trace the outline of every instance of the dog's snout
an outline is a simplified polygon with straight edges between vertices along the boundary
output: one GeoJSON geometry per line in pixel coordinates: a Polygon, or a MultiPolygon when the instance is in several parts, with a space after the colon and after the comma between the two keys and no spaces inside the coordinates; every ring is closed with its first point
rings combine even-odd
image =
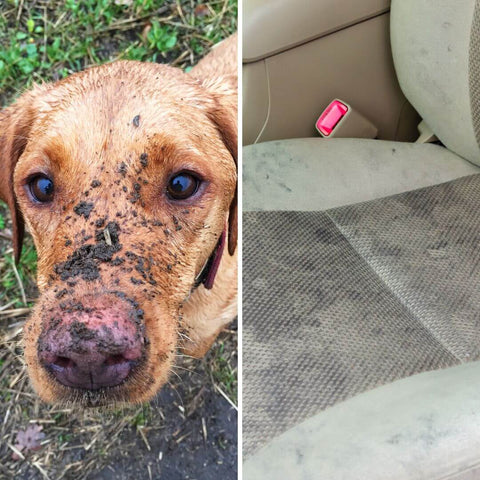
{"type": "Polygon", "coordinates": [[[39,338],[38,349],[39,361],[53,376],[60,383],[66,386],[74,388],[92,390],[118,385],[127,379],[137,363],[141,360],[144,346],[144,339],[135,326],[128,318],[122,318],[118,313],[107,310],[79,316],[65,315],[58,324],[50,328],[39,338]]]}

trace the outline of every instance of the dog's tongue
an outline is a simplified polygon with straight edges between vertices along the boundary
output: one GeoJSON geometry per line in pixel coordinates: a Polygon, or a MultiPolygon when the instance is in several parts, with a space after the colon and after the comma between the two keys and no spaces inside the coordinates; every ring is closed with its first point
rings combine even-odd
{"type": "Polygon", "coordinates": [[[225,244],[226,234],[225,228],[221,235],[217,245],[210,258],[208,261],[209,267],[208,273],[203,283],[206,289],[211,289],[213,286],[215,278],[222,256],[225,244]]]}

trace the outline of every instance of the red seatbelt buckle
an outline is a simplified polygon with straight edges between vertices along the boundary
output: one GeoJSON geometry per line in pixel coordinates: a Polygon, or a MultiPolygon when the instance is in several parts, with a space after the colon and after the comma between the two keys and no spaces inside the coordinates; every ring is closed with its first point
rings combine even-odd
{"type": "Polygon", "coordinates": [[[348,103],[338,99],[334,99],[324,110],[316,122],[315,126],[320,135],[325,138],[330,138],[334,137],[339,138],[376,138],[378,131],[376,127],[366,118],[358,112],[353,109],[348,103]]]}
{"type": "Polygon", "coordinates": [[[344,103],[339,100],[333,100],[327,107],[323,112],[318,119],[316,123],[316,128],[319,133],[324,137],[329,137],[337,126],[347,114],[350,109],[348,105],[344,103]]]}

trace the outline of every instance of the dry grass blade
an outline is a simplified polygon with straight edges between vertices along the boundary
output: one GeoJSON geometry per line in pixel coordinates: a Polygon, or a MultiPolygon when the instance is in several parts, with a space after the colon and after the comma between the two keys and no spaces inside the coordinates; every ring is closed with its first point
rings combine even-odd
{"type": "Polygon", "coordinates": [[[238,411],[238,407],[235,404],[221,388],[216,384],[215,383],[215,388],[227,401],[234,409],[238,411]]]}
{"type": "Polygon", "coordinates": [[[23,285],[23,283],[16,267],[15,262],[13,262],[11,266],[12,266],[13,271],[17,280],[21,295],[24,306],[25,305],[27,304],[25,289],[23,285]]]}
{"type": "Polygon", "coordinates": [[[11,301],[5,305],[0,307],[0,312],[1,312],[11,307],[11,306],[15,304],[15,300],[13,300],[11,301]]]}
{"type": "Polygon", "coordinates": [[[151,448],[144,431],[144,427],[140,427],[139,426],[138,431],[148,450],[149,451],[151,451],[151,448]]]}
{"type": "Polygon", "coordinates": [[[25,458],[23,454],[19,450],[9,443],[7,443],[7,446],[13,451],[15,455],[17,455],[20,459],[25,460],[25,458]]]}
{"type": "Polygon", "coordinates": [[[30,313],[31,309],[29,308],[21,307],[23,308],[9,309],[1,311],[0,312],[0,316],[4,316],[8,318],[27,315],[29,313],[30,313]]]}

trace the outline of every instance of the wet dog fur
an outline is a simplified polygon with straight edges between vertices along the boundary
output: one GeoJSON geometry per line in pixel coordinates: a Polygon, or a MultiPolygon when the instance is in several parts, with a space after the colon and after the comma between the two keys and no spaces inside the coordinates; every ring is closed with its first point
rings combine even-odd
{"type": "Polygon", "coordinates": [[[237,57],[235,36],[221,43],[188,74],[166,65],[124,61],[88,69],[56,83],[36,86],[0,113],[0,196],[9,206],[12,216],[15,257],[19,259],[25,223],[33,237],[38,255],[38,284],[40,295],[24,330],[25,356],[31,381],[41,398],[49,402],[72,402],[87,406],[126,402],[142,402],[152,398],[166,381],[178,351],[197,357],[204,355],[220,330],[236,316],[237,242],[236,185],[237,177],[237,57]],[[99,389],[80,389],[59,383],[38,359],[43,351],[66,341],[65,348],[80,350],[94,341],[96,348],[114,353],[120,333],[134,346],[136,360],[130,374],[120,384],[99,389]],[[201,180],[197,193],[188,199],[173,201],[166,193],[167,180],[180,171],[194,172],[201,180]],[[227,239],[212,289],[196,285],[196,279],[224,234],[227,239]],[[38,173],[54,179],[54,199],[45,205],[32,199],[29,183],[38,173]]]}

